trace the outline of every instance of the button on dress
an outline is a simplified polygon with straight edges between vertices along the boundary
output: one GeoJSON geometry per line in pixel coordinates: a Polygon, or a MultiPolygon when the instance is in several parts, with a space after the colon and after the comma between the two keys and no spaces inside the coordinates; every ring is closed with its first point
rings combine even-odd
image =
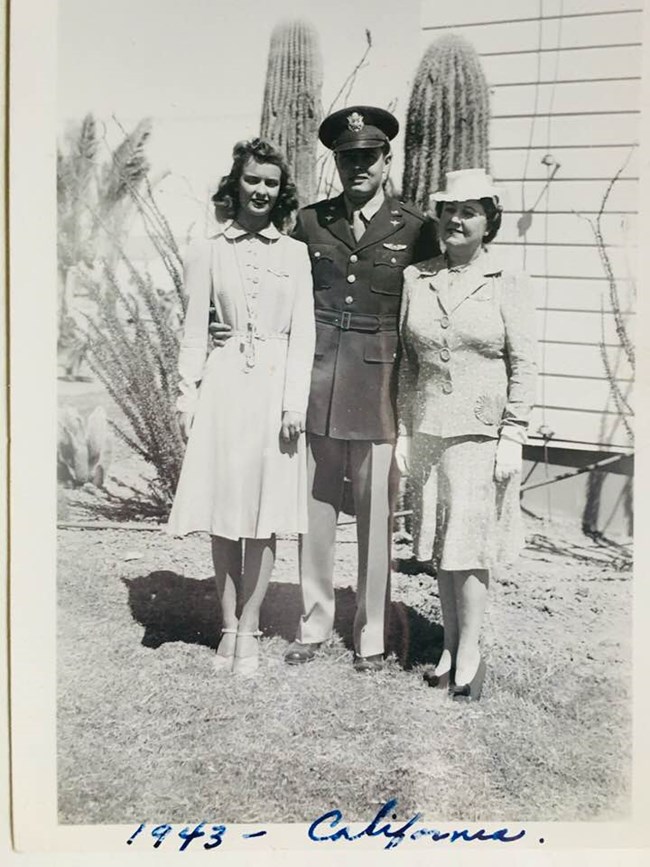
{"type": "Polygon", "coordinates": [[[303,433],[296,443],[285,444],[280,437],[283,410],[306,413],[315,341],[311,268],[307,248],[301,243],[280,233],[271,225],[258,234],[250,234],[234,223],[228,223],[215,237],[195,243],[186,256],[185,287],[189,299],[179,359],[180,393],[177,409],[195,413],[167,529],[174,536],[201,531],[231,539],[268,537],[274,533],[303,533],[307,531],[307,484],[305,438],[303,433]],[[224,346],[208,350],[208,317],[211,302],[216,310],[216,320],[230,325],[234,331],[224,346]]]}

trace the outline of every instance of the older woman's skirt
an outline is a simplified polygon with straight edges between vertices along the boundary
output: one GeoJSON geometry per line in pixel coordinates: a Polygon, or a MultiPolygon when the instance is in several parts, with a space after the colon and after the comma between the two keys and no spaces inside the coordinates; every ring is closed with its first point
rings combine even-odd
{"type": "Polygon", "coordinates": [[[413,440],[411,475],[411,491],[413,506],[414,556],[423,561],[432,560],[436,568],[448,571],[487,569],[494,570],[499,566],[515,559],[523,544],[523,535],[519,497],[520,473],[503,483],[496,483],[494,473],[497,439],[475,436],[444,438],[415,433],[413,440]]]}

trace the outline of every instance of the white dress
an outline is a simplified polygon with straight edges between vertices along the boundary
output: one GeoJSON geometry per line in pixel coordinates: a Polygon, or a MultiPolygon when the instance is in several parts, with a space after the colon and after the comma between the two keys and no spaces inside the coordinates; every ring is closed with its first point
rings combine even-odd
{"type": "Polygon", "coordinates": [[[268,537],[274,533],[307,532],[307,481],[304,433],[296,443],[285,445],[280,438],[282,411],[306,412],[315,340],[311,267],[306,246],[280,233],[273,225],[254,235],[230,221],[217,235],[190,246],[185,262],[185,288],[189,298],[179,359],[180,391],[177,409],[195,413],[167,530],[177,536],[200,530],[230,539],[268,537]],[[224,346],[208,351],[208,323],[210,302],[216,309],[216,320],[231,325],[233,333],[224,346]]]}

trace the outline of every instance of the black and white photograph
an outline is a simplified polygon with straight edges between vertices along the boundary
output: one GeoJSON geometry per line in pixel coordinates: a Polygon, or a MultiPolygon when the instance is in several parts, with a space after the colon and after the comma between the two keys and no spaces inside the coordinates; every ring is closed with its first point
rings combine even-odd
{"type": "Polygon", "coordinates": [[[648,198],[643,0],[498,0],[447,5],[431,0],[181,0],[29,0],[55,27],[29,30],[27,9],[16,13],[10,45],[10,330],[12,537],[11,601],[14,846],[127,853],[236,851],[256,862],[282,847],[337,858],[398,848],[411,862],[479,850],[487,858],[527,848],[646,846],[639,823],[648,770],[640,641],[648,626],[639,547],[645,544],[647,510],[635,481],[636,441],[644,448],[644,341],[641,242],[648,198]],[[52,832],[36,831],[30,805],[43,802],[52,832]],[[48,95],[42,111],[33,103],[35,87],[48,95]]]}

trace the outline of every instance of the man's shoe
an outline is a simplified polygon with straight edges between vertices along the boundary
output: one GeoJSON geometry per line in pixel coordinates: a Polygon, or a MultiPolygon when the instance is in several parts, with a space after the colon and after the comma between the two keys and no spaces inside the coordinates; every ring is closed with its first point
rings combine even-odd
{"type": "Polygon", "coordinates": [[[313,661],[317,650],[321,647],[321,642],[311,643],[302,643],[295,640],[287,649],[284,654],[284,662],[290,665],[298,665],[313,661]]]}
{"type": "Polygon", "coordinates": [[[356,672],[362,673],[377,672],[382,670],[384,666],[384,658],[383,654],[376,654],[364,657],[356,655],[355,656],[353,665],[356,672]]]}

